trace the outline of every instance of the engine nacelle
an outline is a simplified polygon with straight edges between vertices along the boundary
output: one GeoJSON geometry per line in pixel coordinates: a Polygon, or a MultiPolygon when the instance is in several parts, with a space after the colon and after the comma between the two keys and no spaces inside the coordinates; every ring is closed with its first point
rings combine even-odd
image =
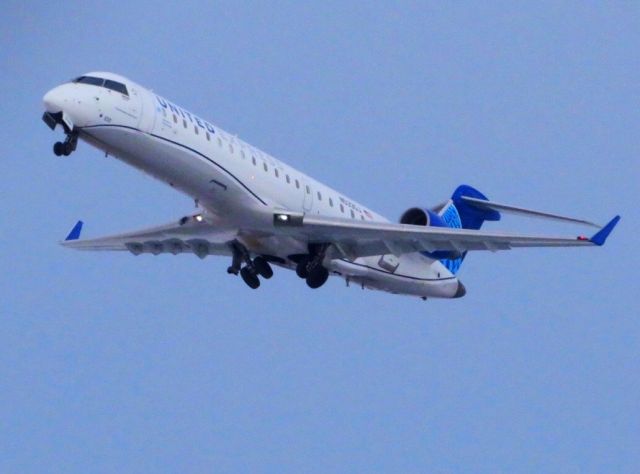
{"type": "Polygon", "coordinates": [[[422,226],[443,227],[449,227],[439,215],[428,209],[416,208],[411,208],[403,213],[400,219],[400,224],[406,224],[422,226]]]}
{"type": "MultiPolygon", "coordinates": [[[[411,208],[402,214],[400,221],[401,224],[405,224],[422,226],[441,227],[450,227],[439,215],[429,209],[415,208],[411,208]]],[[[422,254],[428,257],[441,260],[444,259],[456,259],[462,256],[459,252],[446,250],[438,250],[431,252],[423,251],[422,254]]]]}

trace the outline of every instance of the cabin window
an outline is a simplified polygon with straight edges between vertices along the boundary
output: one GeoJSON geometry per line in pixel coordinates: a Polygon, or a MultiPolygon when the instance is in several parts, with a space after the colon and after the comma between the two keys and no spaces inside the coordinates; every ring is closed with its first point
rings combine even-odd
{"type": "Polygon", "coordinates": [[[173,115],[173,122],[177,124],[178,120],[176,115],[174,113],[173,115]]]}
{"type": "Polygon", "coordinates": [[[194,131],[197,136],[199,134],[199,130],[197,126],[194,126],[194,131]]]}
{"type": "Polygon", "coordinates": [[[245,151],[243,150],[241,150],[241,155],[242,159],[245,159],[246,158],[245,151]]]}
{"type": "Polygon", "coordinates": [[[186,130],[187,126],[187,122],[186,119],[183,119],[183,126],[186,130]]]}
{"type": "Polygon", "coordinates": [[[340,204],[340,210],[343,214],[345,212],[343,204],[340,204]]]}
{"type": "Polygon", "coordinates": [[[306,192],[307,194],[311,194],[310,188],[307,184],[305,187],[306,188],[306,192]]]}
{"type": "Polygon", "coordinates": [[[329,198],[329,203],[330,207],[333,207],[333,202],[332,198],[329,198]]]}
{"type": "Polygon", "coordinates": [[[210,135],[208,131],[206,133],[206,137],[207,141],[210,141],[210,135]]]}
{"type": "Polygon", "coordinates": [[[290,177],[287,173],[286,178],[287,185],[288,184],[290,184],[290,177]]]}
{"type": "Polygon", "coordinates": [[[365,215],[361,214],[360,215],[361,220],[365,220],[364,216],[365,215]]]}
{"type": "Polygon", "coordinates": [[[318,191],[317,194],[318,200],[320,201],[322,200],[322,196],[320,191],[318,191]]]}
{"type": "Polygon", "coordinates": [[[217,140],[219,147],[222,147],[222,141],[220,137],[219,136],[217,140]]]}
{"type": "Polygon", "coordinates": [[[166,109],[162,109],[163,117],[167,118],[165,117],[167,117],[167,113],[166,109]]]}
{"type": "Polygon", "coordinates": [[[277,168],[274,168],[274,173],[276,178],[280,177],[279,176],[279,172],[277,168]]]}
{"type": "Polygon", "coordinates": [[[252,162],[255,167],[257,164],[257,162],[255,156],[252,156],[252,162]]]}
{"type": "Polygon", "coordinates": [[[295,182],[296,188],[299,189],[300,187],[300,185],[298,179],[296,179],[295,182]]]}
{"type": "Polygon", "coordinates": [[[266,162],[263,162],[263,168],[265,172],[268,172],[268,166],[266,162]]]}
{"type": "Polygon", "coordinates": [[[229,146],[229,150],[232,155],[234,153],[234,149],[232,145],[230,143],[229,146]]]}
{"type": "Polygon", "coordinates": [[[355,214],[353,210],[350,210],[350,214],[352,219],[355,218],[355,214]]]}

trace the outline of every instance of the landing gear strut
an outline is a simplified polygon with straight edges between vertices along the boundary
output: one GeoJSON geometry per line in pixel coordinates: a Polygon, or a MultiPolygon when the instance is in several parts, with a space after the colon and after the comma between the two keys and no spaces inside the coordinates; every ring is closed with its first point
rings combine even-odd
{"type": "Polygon", "coordinates": [[[77,147],[78,137],[77,133],[72,132],[68,133],[64,142],[56,142],[53,147],[53,151],[56,156],[69,156],[77,147]]]}
{"type": "Polygon", "coordinates": [[[236,241],[231,244],[233,254],[231,266],[227,268],[227,273],[236,275],[239,273],[243,281],[252,289],[257,289],[260,285],[260,281],[259,276],[268,279],[272,277],[273,273],[271,266],[264,257],[258,256],[252,259],[247,249],[239,242],[236,241]]]}

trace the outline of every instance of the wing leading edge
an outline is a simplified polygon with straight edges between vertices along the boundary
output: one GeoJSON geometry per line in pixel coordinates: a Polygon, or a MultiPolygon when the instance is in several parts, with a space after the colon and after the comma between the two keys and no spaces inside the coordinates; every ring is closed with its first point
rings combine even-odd
{"type": "Polygon", "coordinates": [[[371,222],[365,222],[317,216],[293,214],[274,214],[274,224],[294,235],[307,238],[311,242],[332,243],[340,257],[353,258],[393,253],[397,255],[418,252],[451,252],[451,256],[460,255],[465,252],[482,250],[495,251],[526,247],[581,247],[602,246],[621,217],[617,216],[590,238],[577,236],[573,238],[517,234],[466,229],[438,227],[427,227],[403,224],[371,222]]]}
{"type": "Polygon", "coordinates": [[[136,255],[143,253],[150,253],[156,255],[163,253],[193,253],[202,258],[208,255],[214,255],[231,256],[232,252],[229,244],[237,235],[237,229],[221,229],[208,223],[199,215],[181,218],[180,221],[130,232],[91,239],[79,239],[83,221],[78,221],[65,240],[60,243],[65,247],[81,250],[102,251],[128,251],[136,255]]]}

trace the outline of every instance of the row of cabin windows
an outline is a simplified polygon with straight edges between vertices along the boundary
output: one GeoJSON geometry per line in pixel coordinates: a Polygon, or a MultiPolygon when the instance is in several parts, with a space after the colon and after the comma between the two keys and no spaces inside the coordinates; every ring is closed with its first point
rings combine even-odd
{"type": "MultiPolygon", "coordinates": [[[[291,184],[291,177],[286,173],[285,178],[287,184],[291,184]]],[[[312,193],[309,185],[305,185],[305,190],[308,195],[312,193]]],[[[199,136],[199,127],[194,124],[194,133],[199,136]]],[[[252,165],[257,166],[257,159],[252,154],[252,165]]],[[[294,179],[296,189],[300,189],[300,184],[298,179],[294,179]]],[[[317,191],[317,197],[318,201],[322,201],[322,195],[320,191],[317,191]]],[[[268,172],[268,166],[266,162],[263,162],[263,168],[265,172],[268,172]]],[[[279,178],[279,172],[277,168],[274,168],[274,174],[276,178],[279,178]]],[[[330,197],[328,200],[330,207],[334,207],[333,199],[330,197]]],[[[229,150],[232,155],[234,152],[233,144],[229,144],[229,150]]],[[[345,209],[342,203],[339,207],[342,214],[345,214],[345,209]]],[[[217,140],[219,147],[223,146],[222,140],[219,136],[217,140]]],[[[174,124],[178,122],[177,114],[173,114],[173,118],[174,124]]],[[[355,219],[355,215],[354,210],[350,209],[351,218],[355,219]]],[[[246,155],[244,150],[241,150],[242,159],[246,159],[246,155]]],[[[186,119],[183,119],[183,127],[187,129],[187,123],[186,119]]],[[[210,133],[206,131],[206,137],[207,141],[210,141],[210,133]]],[[[165,117],[166,117],[166,111],[162,110],[165,117]]],[[[360,214],[361,219],[364,220],[364,216],[360,214]]]]}

